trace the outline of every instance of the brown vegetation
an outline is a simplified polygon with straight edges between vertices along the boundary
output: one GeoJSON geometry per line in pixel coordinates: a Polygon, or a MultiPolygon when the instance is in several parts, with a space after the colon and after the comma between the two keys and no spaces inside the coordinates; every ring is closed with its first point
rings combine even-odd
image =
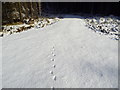
{"type": "MultiPolygon", "coordinates": [[[[9,24],[17,22],[23,22],[24,19],[31,18],[31,19],[34,18],[35,19],[39,17],[41,13],[41,3],[39,2],[3,2],[2,5],[2,24],[9,24]]],[[[29,23],[34,23],[32,21],[29,23]]]]}

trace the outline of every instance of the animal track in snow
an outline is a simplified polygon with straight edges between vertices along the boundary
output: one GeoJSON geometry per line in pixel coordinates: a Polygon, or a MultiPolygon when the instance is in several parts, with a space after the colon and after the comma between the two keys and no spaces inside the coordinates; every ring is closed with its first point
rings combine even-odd
{"type": "Polygon", "coordinates": [[[55,56],[57,55],[53,54],[51,55],[55,56]]]}
{"type": "Polygon", "coordinates": [[[52,58],[51,61],[52,61],[56,60],[52,58]]]}
{"type": "Polygon", "coordinates": [[[50,71],[50,74],[53,74],[53,71],[50,71]]]}
{"type": "Polygon", "coordinates": [[[51,54],[54,54],[52,51],[51,54]]]}
{"type": "Polygon", "coordinates": [[[55,50],[54,46],[53,45],[52,50],[55,50]]]}
{"type": "Polygon", "coordinates": [[[54,90],[54,87],[51,87],[51,90],[54,90]]]}
{"type": "Polygon", "coordinates": [[[54,69],[56,66],[57,65],[53,65],[54,69]]]}
{"type": "Polygon", "coordinates": [[[56,80],[56,76],[53,76],[53,80],[57,81],[56,80]]]}
{"type": "MultiPolygon", "coordinates": [[[[53,45],[51,53],[52,55],[50,60],[53,61],[55,61],[54,57],[56,56],[55,51],[55,49],[53,45]]],[[[56,80],[56,76],[54,74],[53,70],[52,70],[48,73],[52,74],[52,78],[55,82],[56,80]]],[[[55,64],[52,65],[54,69],[56,66],[55,64]]],[[[51,89],[54,90],[54,87],[52,85],[51,89]]]]}

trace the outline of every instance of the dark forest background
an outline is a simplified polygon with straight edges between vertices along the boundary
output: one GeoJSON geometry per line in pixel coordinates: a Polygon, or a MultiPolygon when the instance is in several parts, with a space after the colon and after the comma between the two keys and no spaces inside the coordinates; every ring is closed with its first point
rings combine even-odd
{"type": "Polygon", "coordinates": [[[44,12],[55,13],[53,14],[58,13],[65,13],[69,14],[72,13],[83,13],[97,15],[95,14],[104,15],[108,15],[112,14],[118,16],[120,16],[120,3],[114,2],[52,2],[54,3],[48,2],[44,2],[46,3],[42,3],[42,7],[44,11],[44,12]]]}
{"type": "Polygon", "coordinates": [[[120,3],[118,2],[4,2],[6,3],[2,3],[2,23],[4,24],[8,23],[17,22],[21,21],[21,23],[24,19],[31,18],[37,18],[43,16],[45,15],[43,14],[79,14],[83,13],[84,14],[97,15],[101,15],[105,16],[110,15],[120,16],[120,3]]]}
{"type": "Polygon", "coordinates": [[[24,19],[33,18],[37,18],[41,16],[41,3],[39,2],[4,2],[6,3],[2,2],[2,22],[3,24],[15,22],[20,22],[21,20],[21,23],[24,19]]]}

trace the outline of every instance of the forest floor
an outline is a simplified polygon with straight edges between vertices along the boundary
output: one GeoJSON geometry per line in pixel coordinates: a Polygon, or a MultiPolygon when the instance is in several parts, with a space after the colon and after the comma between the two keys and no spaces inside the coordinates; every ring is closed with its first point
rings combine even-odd
{"type": "Polygon", "coordinates": [[[105,35],[97,34],[91,30],[88,29],[85,25],[85,20],[84,20],[80,18],[63,18],[58,22],[43,28],[33,28],[23,32],[19,33],[12,34],[12,35],[1,38],[2,42],[2,87],[5,88],[59,88],[117,88],[118,86],[118,41],[109,38],[105,35]]]}

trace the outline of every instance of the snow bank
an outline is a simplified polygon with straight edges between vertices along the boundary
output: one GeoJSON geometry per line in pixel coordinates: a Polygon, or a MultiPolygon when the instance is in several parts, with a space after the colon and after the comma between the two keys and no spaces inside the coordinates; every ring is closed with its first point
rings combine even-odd
{"type": "Polygon", "coordinates": [[[8,35],[9,35],[20,32],[25,31],[31,28],[35,28],[33,29],[38,28],[36,29],[41,28],[42,28],[49,25],[53,24],[58,21],[60,20],[57,18],[51,18],[53,19],[49,18],[40,18],[35,20],[32,19],[32,23],[29,19],[24,20],[24,24],[18,25],[11,25],[7,26],[7,25],[2,26],[2,28],[3,32],[0,32],[0,36],[2,37],[8,35]]]}
{"type": "Polygon", "coordinates": [[[117,40],[119,40],[119,33],[118,33],[120,29],[120,20],[114,17],[109,17],[111,16],[107,17],[99,17],[89,18],[85,19],[86,25],[88,28],[100,34],[102,34],[106,35],[112,39],[117,40]]]}

